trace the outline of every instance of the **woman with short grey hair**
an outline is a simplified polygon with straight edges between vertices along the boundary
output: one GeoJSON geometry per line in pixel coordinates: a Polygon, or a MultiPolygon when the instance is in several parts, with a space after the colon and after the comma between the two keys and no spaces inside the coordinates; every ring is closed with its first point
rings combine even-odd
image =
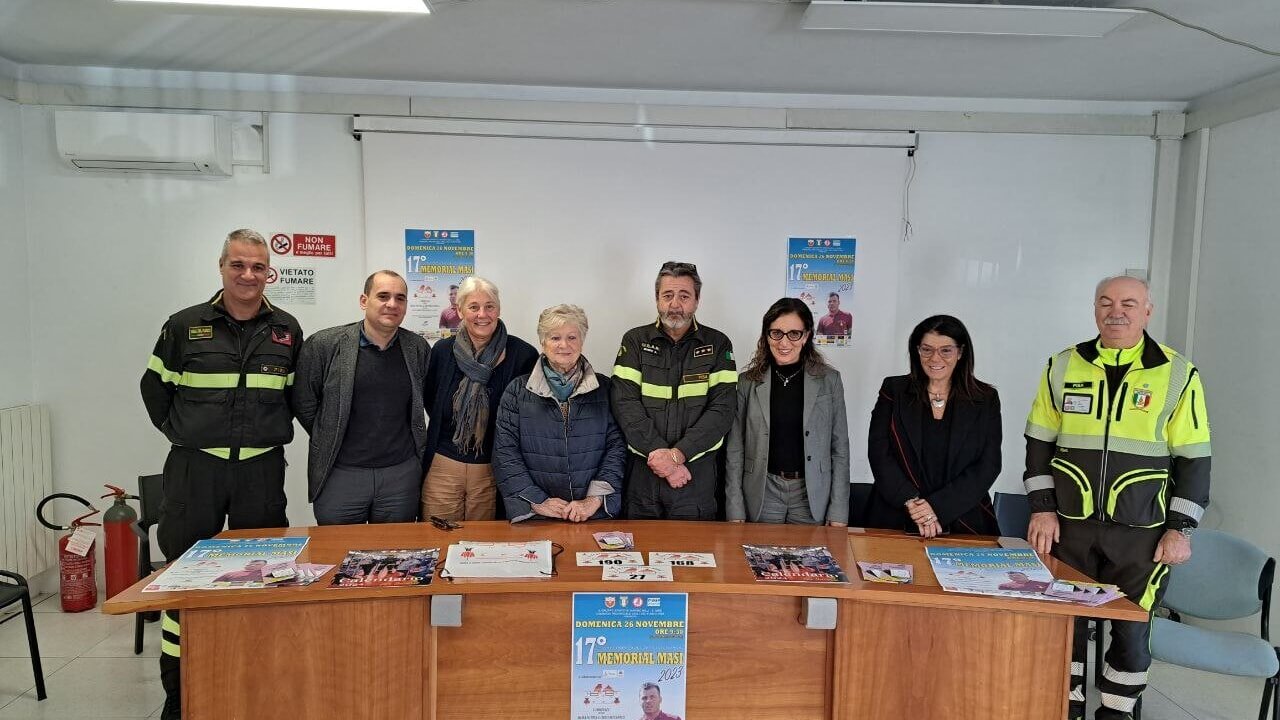
{"type": "Polygon", "coordinates": [[[588,326],[586,314],[579,306],[563,304],[544,309],[538,320],[537,331],[543,352],[533,371],[510,382],[503,396],[497,422],[492,466],[508,517],[513,523],[536,517],[580,522],[591,519],[616,518],[621,510],[622,478],[626,455],[625,443],[610,411],[608,378],[596,374],[581,352],[588,326]]]}

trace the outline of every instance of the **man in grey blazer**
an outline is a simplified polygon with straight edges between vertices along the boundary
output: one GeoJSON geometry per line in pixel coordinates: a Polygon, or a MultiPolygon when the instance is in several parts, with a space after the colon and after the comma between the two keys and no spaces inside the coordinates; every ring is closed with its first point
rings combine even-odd
{"type": "Polygon", "coordinates": [[[295,416],[310,436],[308,463],[309,498],[319,525],[415,521],[418,512],[426,434],[423,390],[428,367],[429,345],[425,339],[400,327],[407,307],[407,284],[400,275],[387,269],[369,275],[360,299],[364,320],[316,332],[304,344],[297,364],[294,403],[295,416]]]}

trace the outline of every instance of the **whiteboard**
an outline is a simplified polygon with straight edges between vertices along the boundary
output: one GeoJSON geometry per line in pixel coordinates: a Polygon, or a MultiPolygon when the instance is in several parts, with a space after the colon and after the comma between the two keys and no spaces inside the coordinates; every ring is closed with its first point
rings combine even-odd
{"type": "Polygon", "coordinates": [[[647,143],[366,133],[363,138],[367,270],[386,267],[403,272],[405,228],[475,230],[477,272],[498,284],[508,331],[536,344],[536,318],[542,308],[565,301],[583,306],[591,320],[584,353],[597,369],[609,372],[623,331],[654,319],[653,282],[660,263],[670,259],[696,262],[705,285],[697,319],[726,333],[734,343],[740,369],[747,364],[758,338],[762,314],[785,290],[788,237],[856,237],[857,271],[853,296],[841,302],[856,317],[853,348],[823,350],[845,380],[855,482],[871,482],[866,456],[867,423],[882,377],[906,372],[906,336],[917,321],[937,311],[958,314],[975,334],[980,376],[1000,387],[1005,406],[1005,469],[1000,483],[1020,489],[1023,423],[1040,366],[1049,353],[1092,334],[1089,306],[1094,281],[1128,267],[1146,267],[1154,150],[1145,139],[1060,136],[937,134],[922,138],[910,201],[914,235],[904,243],[902,218],[909,159],[901,149],[647,143]]]}

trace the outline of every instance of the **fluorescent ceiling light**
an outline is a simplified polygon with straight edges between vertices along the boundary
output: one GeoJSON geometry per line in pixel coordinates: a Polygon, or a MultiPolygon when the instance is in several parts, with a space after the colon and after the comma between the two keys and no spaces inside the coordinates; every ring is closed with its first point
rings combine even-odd
{"type": "Polygon", "coordinates": [[[271,8],[309,10],[326,10],[335,11],[427,14],[431,12],[427,0],[115,0],[121,2],[156,3],[257,8],[271,8]]]}
{"type": "Polygon", "coordinates": [[[853,0],[811,0],[803,18],[803,29],[880,31],[912,33],[934,33],[1076,37],[1102,37],[1142,11],[1085,7],[895,2],[864,2],[853,0]]]}

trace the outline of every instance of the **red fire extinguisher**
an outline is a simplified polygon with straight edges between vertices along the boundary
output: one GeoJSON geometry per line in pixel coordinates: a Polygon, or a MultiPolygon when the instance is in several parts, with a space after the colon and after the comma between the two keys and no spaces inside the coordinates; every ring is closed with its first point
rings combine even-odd
{"type": "Polygon", "coordinates": [[[125,490],[109,484],[104,484],[111,492],[100,497],[105,498],[114,497],[113,505],[103,514],[103,525],[105,533],[105,542],[104,553],[106,597],[112,598],[138,581],[138,541],[132,530],[132,525],[137,519],[137,514],[126,501],[130,499],[138,499],[137,496],[127,494],[125,490]]]}
{"type": "Polygon", "coordinates": [[[94,608],[97,601],[96,562],[93,546],[97,535],[86,526],[97,526],[101,523],[89,523],[84,520],[99,512],[86,500],[76,495],[64,493],[55,493],[41,500],[36,509],[37,518],[44,526],[56,531],[71,530],[70,534],[60,537],[58,543],[61,608],[65,612],[80,612],[94,608]],[[51,524],[43,515],[45,505],[57,498],[73,499],[91,510],[73,520],[69,526],[51,524]]]}

